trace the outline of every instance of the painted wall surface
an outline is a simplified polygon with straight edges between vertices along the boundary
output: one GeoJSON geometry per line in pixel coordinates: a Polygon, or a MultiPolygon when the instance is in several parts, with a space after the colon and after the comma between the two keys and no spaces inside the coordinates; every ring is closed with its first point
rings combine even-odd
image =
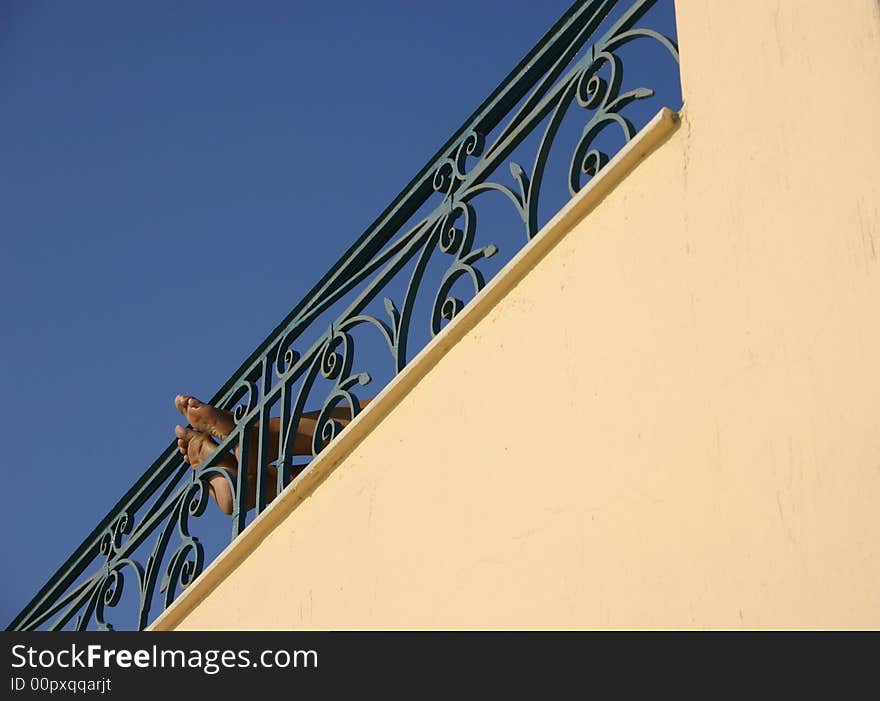
{"type": "Polygon", "coordinates": [[[844,3],[689,0],[677,3],[685,105],[680,128],[590,212],[416,384],[330,475],[201,599],[182,600],[175,619],[157,628],[485,628],[880,627],[880,102],[880,11],[875,0],[848,0],[844,3]]]}

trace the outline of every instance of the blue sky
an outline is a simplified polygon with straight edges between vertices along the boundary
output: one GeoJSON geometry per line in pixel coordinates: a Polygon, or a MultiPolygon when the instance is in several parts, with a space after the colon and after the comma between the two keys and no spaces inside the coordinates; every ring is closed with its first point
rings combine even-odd
{"type": "Polygon", "coordinates": [[[0,318],[6,340],[2,352],[3,481],[7,490],[1,556],[5,564],[0,619],[6,625],[171,440],[178,417],[171,400],[178,391],[209,397],[570,5],[569,0],[451,0],[441,3],[390,1],[318,3],[284,2],[151,2],[6,0],[0,7],[0,318]]]}

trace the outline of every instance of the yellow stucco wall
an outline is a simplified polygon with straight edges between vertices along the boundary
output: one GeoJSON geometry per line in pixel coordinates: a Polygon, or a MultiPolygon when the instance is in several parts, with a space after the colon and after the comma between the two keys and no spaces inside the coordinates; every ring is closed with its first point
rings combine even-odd
{"type": "Polygon", "coordinates": [[[873,0],[836,3],[757,0],[677,2],[685,107],[680,128],[579,221],[415,383],[359,428],[367,434],[305,499],[268,515],[262,532],[205,574],[205,584],[182,597],[156,624],[155,628],[485,628],[880,627],[880,116],[880,10],[873,0]]]}

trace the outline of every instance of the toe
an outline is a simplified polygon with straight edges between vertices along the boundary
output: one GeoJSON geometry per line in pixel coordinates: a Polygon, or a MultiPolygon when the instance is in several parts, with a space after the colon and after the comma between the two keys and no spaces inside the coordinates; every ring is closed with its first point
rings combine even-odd
{"type": "Polygon", "coordinates": [[[186,415],[187,410],[201,405],[201,403],[194,397],[190,395],[179,394],[174,398],[174,403],[179,412],[186,415]]]}
{"type": "Polygon", "coordinates": [[[191,442],[200,435],[199,432],[189,428],[178,425],[176,425],[174,431],[179,440],[185,444],[187,444],[191,442]]]}
{"type": "Polygon", "coordinates": [[[175,406],[179,412],[185,415],[187,404],[188,396],[179,394],[175,397],[174,402],[175,406]]]}

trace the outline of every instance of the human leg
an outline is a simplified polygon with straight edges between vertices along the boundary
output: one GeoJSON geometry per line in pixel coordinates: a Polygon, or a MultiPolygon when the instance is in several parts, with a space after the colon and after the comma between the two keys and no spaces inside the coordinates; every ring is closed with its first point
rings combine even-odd
{"type": "MultiPolygon", "coordinates": [[[[176,395],[175,405],[193,427],[175,426],[179,449],[191,465],[196,468],[213,455],[218,445],[211,437],[223,441],[235,430],[236,424],[232,413],[205,403],[189,395],[176,395]]],[[[270,417],[268,424],[269,432],[267,443],[267,480],[266,491],[267,503],[277,495],[277,467],[273,464],[278,458],[278,448],[280,441],[281,421],[276,417],[270,417]]],[[[313,439],[320,411],[304,412],[299,422],[293,444],[293,455],[311,455],[313,439]]],[[[247,477],[248,510],[254,507],[256,499],[256,476],[258,467],[259,423],[249,431],[247,477]]],[[[208,480],[212,495],[224,513],[231,514],[234,501],[234,494],[226,478],[221,475],[215,475],[208,480]]],[[[237,478],[241,454],[240,445],[235,448],[235,458],[228,454],[221,457],[217,464],[229,474],[234,485],[237,478]]],[[[344,426],[351,422],[350,409],[347,405],[331,409],[330,416],[344,426]]],[[[365,400],[360,403],[363,408],[372,400],[365,400]]]]}

